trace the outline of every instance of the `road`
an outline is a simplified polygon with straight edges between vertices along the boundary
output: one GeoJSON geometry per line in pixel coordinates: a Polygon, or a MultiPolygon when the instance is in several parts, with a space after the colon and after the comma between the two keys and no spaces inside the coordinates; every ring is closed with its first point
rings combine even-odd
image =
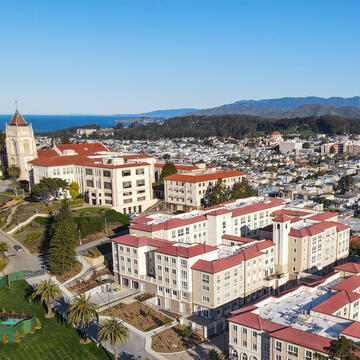
{"type": "Polygon", "coordinates": [[[14,249],[14,245],[18,244],[17,242],[5,234],[4,232],[0,231],[0,241],[4,241],[10,246],[9,250],[4,253],[9,258],[9,263],[1,274],[2,275],[23,270],[32,270],[34,271],[41,270],[41,259],[33,255],[23,246],[22,247],[24,250],[22,252],[18,252],[14,249]]]}

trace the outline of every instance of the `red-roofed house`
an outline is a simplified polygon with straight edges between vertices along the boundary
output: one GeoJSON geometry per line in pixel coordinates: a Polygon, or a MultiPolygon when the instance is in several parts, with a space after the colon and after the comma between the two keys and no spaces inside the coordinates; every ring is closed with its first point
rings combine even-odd
{"type": "Polygon", "coordinates": [[[202,204],[201,201],[210,187],[214,185],[218,179],[222,179],[226,186],[231,188],[235,183],[240,181],[245,175],[244,173],[236,170],[227,170],[229,171],[211,172],[207,172],[200,174],[197,172],[189,173],[181,173],[170,175],[164,179],[165,200],[168,205],[175,210],[197,209],[201,208],[202,204]]]}

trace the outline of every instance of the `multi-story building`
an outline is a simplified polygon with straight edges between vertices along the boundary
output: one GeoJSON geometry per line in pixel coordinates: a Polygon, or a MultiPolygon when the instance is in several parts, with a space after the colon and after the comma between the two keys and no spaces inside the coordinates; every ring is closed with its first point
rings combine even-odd
{"type": "Polygon", "coordinates": [[[337,339],[342,335],[352,339],[356,345],[360,344],[359,300],[360,296],[359,292],[360,286],[359,277],[355,276],[341,281],[339,272],[310,286],[301,286],[281,296],[276,297],[270,296],[250,306],[244,307],[232,313],[233,316],[228,319],[229,325],[229,355],[232,360],[253,360],[257,359],[274,360],[302,359],[313,360],[316,352],[325,356],[329,355],[326,348],[330,346],[331,340],[337,339]]]}
{"type": "Polygon", "coordinates": [[[286,208],[283,199],[253,197],[246,199],[241,199],[201,210],[196,210],[178,215],[154,214],[133,219],[130,228],[130,235],[113,239],[113,256],[119,253],[119,247],[125,241],[129,249],[132,245],[136,248],[141,244],[142,250],[136,252],[148,260],[142,262],[142,276],[128,271],[126,258],[114,259],[114,271],[117,275],[116,280],[125,285],[136,283],[136,287],[154,293],[156,305],[188,316],[194,314],[208,320],[208,324],[202,326],[205,336],[210,336],[222,331],[224,324],[223,320],[226,315],[243,305],[268,294],[276,294],[294,284],[307,272],[313,272],[312,259],[302,260],[315,250],[317,271],[330,269],[328,259],[332,260],[332,266],[343,261],[348,253],[349,228],[336,222],[337,214],[306,209],[286,208]],[[272,239],[263,240],[259,230],[264,227],[264,235],[272,234],[272,239]],[[307,224],[310,228],[297,226],[301,223],[307,224]],[[321,260],[316,259],[319,252],[322,256],[321,260]],[[307,233],[299,235],[298,231],[307,233]],[[302,256],[297,258],[298,253],[302,256]]]}
{"type": "Polygon", "coordinates": [[[196,172],[178,174],[174,174],[167,177],[164,180],[165,201],[170,207],[176,210],[189,210],[201,208],[203,199],[210,188],[216,183],[218,179],[222,179],[225,185],[230,188],[237,182],[241,181],[245,174],[236,170],[230,170],[218,172],[208,171],[200,174],[196,172]]]}
{"type": "Polygon", "coordinates": [[[124,155],[113,153],[100,143],[86,144],[55,145],[52,150],[43,150],[38,152],[38,158],[29,162],[31,170],[31,184],[35,184],[45,177],[61,178],[70,183],[74,181],[79,184],[80,192],[86,196],[86,200],[91,204],[109,206],[123,213],[141,212],[156,202],[152,195],[152,183],[154,179],[154,165],[155,159],[145,154],[134,154],[124,155]]]}

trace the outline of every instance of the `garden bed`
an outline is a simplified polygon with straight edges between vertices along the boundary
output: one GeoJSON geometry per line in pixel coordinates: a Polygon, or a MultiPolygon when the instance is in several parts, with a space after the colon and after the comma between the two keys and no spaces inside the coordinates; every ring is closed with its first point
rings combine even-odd
{"type": "Polygon", "coordinates": [[[77,284],[67,288],[69,291],[76,295],[87,291],[102,284],[102,283],[97,280],[97,278],[102,276],[105,275],[112,275],[112,274],[109,269],[106,268],[99,271],[94,272],[92,276],[86,281],[80,282],[77,284]]]}
{"type": "Polygon", "coordinates": [[[171,324],[171,319],[141,303],[137,301],[129,304],[119,304],[100,313],[100,315],[106,316],[117,317],[140,330],[145,332],[149,331],[166,324],[171,324]]]}
{"type": "Polygon", "coordinates": [[[188,328],[182,325],[177,325],[152,336],[152,349],[157,352],[164,353],[180,352],[191,348],[203,342],[205,339],[192,331],[188,328]]]}
{"type": "Polygon", "coordinates": [[[80,262],[76,261],[76,262],[72,269],[68,271],[61,275],[56,275],[57,280],[61,283],[63,283],[76,275],[82,270],[82,266],[80,262]]]}

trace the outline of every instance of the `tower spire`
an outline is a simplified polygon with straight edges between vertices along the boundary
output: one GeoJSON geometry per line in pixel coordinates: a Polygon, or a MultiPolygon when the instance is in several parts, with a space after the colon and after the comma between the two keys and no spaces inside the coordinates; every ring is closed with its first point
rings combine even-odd
{"type": "Polygon", "coordinates": [[[18,112],[18,102],[16,99],[15,102],[16,112],[18,112]]]}

